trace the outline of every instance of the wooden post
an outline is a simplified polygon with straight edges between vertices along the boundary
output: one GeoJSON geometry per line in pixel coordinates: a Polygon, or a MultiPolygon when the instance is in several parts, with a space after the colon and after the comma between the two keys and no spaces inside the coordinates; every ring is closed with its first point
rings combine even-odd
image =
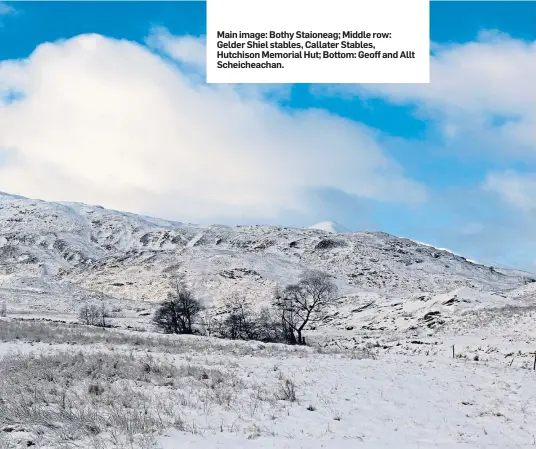
{"type": "Polygon", "coordinates": [[[455,358],[455,347],[456,346],[452,345],[452,357],[455,358]]]}
{"type": "Polygon", "coordinates": [[[535,356],[534,361],[533,370],[536,370],[536,353],[535,351],[534,356],[535,356]]]}

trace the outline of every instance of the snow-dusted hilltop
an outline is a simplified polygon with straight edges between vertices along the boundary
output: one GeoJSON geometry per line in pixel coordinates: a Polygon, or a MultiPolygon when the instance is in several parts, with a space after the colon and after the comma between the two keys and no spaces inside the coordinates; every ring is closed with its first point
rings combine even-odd
{"type": "Polygon", "coordinates": [[[74,308],[83,296],[103,293],[111,299],[123,300],[158,301],[166,296],[169,276],[182,274],[195,292],[209,304],[216,304],[232,294],[243,294],[258,304],[270,300],[276,286],[294,281],[305,268],[315,268],[327,271],[335,278],[344,299],[340,306],[341,314],[345,311],[346,321],[353,321],[353,311],[368,301],[377,304],[393,300],[410,300],[448,293],[461,288],[491,293],[508,291],[530,283],[530,276],[478,265],[452,253],[380,232],[332,233],[330,225],[323,230],[260,226],[198,226],[156,219],[75,203],[52,203],[0,194],[0,294],[26,295],[28,308],[35,303],[47,308],[45,297],[50,294],[53,302],[62,299],[74,308]]]}
{"type": "Polygon", "coordinates": [[[323,221],[309,227],[309,229],[313,229],[322,230],[330,233],[337,234],[343,234],[348,233],[351,231],[344,226],[336,222],[332,221],[323,221]]]}

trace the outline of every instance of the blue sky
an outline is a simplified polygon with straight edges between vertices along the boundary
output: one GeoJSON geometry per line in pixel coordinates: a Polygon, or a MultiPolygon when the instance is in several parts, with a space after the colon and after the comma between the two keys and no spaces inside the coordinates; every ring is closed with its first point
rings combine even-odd
{"type": "Polygon", "coordinates": [[[432,78],[431,85],[306,85],[260,87],[204,85],[202,79],[206,5],[202,2],[35,2],[3,3],[0,12],[0,180],[0,191],[47,199],[81,201],[186,221],[237,223],[265,223],[304,226],[330,218],[353,230],[376,229],[443,247],[491,264],[536,271],[536,148],[533,75],[536,80],[536,2],[477,2],[431,2],[432,78]]]}

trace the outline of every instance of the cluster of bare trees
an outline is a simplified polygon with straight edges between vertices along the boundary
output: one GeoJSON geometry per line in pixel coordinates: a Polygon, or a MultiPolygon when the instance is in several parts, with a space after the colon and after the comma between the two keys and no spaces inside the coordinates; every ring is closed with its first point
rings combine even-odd
{"type": "Polygon", "coordinates": [[[108,325],[107,319],[110,317],[110,313],[106,307],[104,301],[101,301],[100,304],[90,303],[84,304],[81,308],[79,312],[79,320],[82,324],[101,327],[107,327],[108,325]]]}
{"type": "Polygon", "coordinates": [[[337,289],[330,276],[323,272],[315,270],[303,272],[296,284],[291,284],[276,292],[271,307],[256,309],[244,296],[233,296],[226,301],[224,314],[218,318],[202,313],[204,309],[199,301],[189,289],[179,280],[174,281],[173,290],[156,311],[153,321],[158,328],[167,333],[190,334],[196,331],[206,335],[212,335],[230,339],[255,340],[270,342],[284,342],[290,344],[305,344],[303,333],[307,327],[323,319],[327,308],[336,297],[337,289]]]}
{"type": "Polygon", "coordinates": [[[224,308],[225,312],[220,319],[213,319],[213,334],[225,338],[235,340],[256,340],[268,342],[273,341],[282,341],[281,331],[274,313],[271,309],[266,307],[257,309],[243,295],[235,295],[225,300],[224,308]]]}
{"type": "Polygon", "coordinates": [[[194,321],[203,308],[200,303],[194,296],[192,292],[184,285],[180,279],[173,279],[173,291],[169,293],[167,300],[163,302],[157,310],[153,318],[154,324],[166,333],[187,334],[192,334],[194,321]]]}

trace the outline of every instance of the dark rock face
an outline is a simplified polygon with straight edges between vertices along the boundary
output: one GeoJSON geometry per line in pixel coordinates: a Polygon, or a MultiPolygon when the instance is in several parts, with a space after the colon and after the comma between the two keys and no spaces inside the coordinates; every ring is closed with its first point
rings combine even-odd
{"type": "Polygon", "coordinates": [[[329,250],[334,248],[338,248],[347,246],[347,244],[345,241],[336,239],[322,239],[321,241],[316,244],[315,249],[320,250],[329,250]]]}

